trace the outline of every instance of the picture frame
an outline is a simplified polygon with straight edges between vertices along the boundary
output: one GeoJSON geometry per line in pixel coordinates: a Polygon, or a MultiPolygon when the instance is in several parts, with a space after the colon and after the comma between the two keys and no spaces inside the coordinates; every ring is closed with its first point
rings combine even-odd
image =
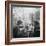
{"type": "MultiPolygon", "coordinates": [[[[26,2],[26,1],[5,1],[5,44],[10,45],[10,44],[27,44],[27,43],[42,43],[45,42],[45,3],[44,2],[26,2]],[[29,33],[26,34],[26,33],[25,34],[23,32],[20,35],[24,34],[23,36],[17,36],[19,34],[17,31],[18,34],[12,32],[15,30],[12,28],[17,24],[19,25],[19,23],[16,22],[16,21],[18,21],[19,19],[22,20],[22,19],[20,19],[21,17],[21,15],[24,21],[24,23],[27,23],[24,26],[27,24],[28,25],[28,23],[30,23],[30,21],[28,20],[28,16],[30,12],[30,17],[31,15],[34,15],[34,18],[35,18],[34,21],[38,21],[40,26],[39,26],[39,29],[37,29],[38,24],[37,24],[36,29],[39,30],[38,32],[35,30],[36,32],[32,35],[32,33],[29,34],[29,33]],[[14,18],[17,18],[16,21],[14,21],[14,18]],[[35,16],[37,14],[38,18],[35,16]],[[37,11],[39,11],[38,13],[37,11]],[[18,16],[20,16],[20,18],[18,16]],[[14,22],[16,22],[16,24],[14,22]],[[15,34],[15,37],[14,37],[15,34]],[[31,9],[33,9],[31,10],[31,9]],[[36,13],[34,14],[34,13],[36,13]],[[17,16],[17,15],[19,15],[17,16]],[[25,16],[25,15],[27,15],[25,16]],[[27,20],[25,21],[25,20],[27,20]],[[23,11],[24,11],[24,12],[23,11]],[[24,13],[24,14],[23,14],[24,13]],[[39,14],[38,14],[39,13],[39,14]],[[24,17],[23,17],[24,16],[24,17]],[[26,17],[27,16],[27,17],[26,17]],[[18,18],[17,18],[18,17],[18,18]],[[24,17],[25,17],[25,18],[24,17]],[[36,18],[35,17],[36,17],[36,18]],[[37,18],[37,19],[36,18],[37,18]],[[39,19],[38,18],[39,18],[39,19]],[[36,20],[35,19],[36,19],[36,20]],[[37,20],[38,19],[38,20],[37,20]],[[39,33],[38,33],[39,32],[39,33]]],[[[24,28],[24,31],[29,31],[29,29],[26,28],[24,28]],[[27,29],[27,30],[26,30],[27,29]]],[[[31,20],[32,23],[33,19],[31,20]]],[[[34,31],[34,28],[32,27],[31,29],[33,28],[34,31]]],[[[29,26],[26,26],[30,28],[29,26]]],[[[17,30],[17,28],[16,29],[17,30]]],[[[31,17],[32,18],[32,17],[31,17]]],[[[21,24],[20,24],[21,25],[21,24]]],[[[18,26],[19,27],[19,26],[18,26]]],[[[21,27],[22,28],[22,27],[21,27]]],[[[31,31],[31,30],[30,30],[31,31]]]]}

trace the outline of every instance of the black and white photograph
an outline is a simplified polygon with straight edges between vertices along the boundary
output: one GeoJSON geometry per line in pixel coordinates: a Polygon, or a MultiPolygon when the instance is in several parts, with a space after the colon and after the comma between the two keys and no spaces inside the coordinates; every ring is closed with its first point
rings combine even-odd
{"type": "Polygon", "coordinates": [[[35,2],[28,2],[24,1],[26,2],[18,1],[9,1],[7,2],[6,3],[6,9],[5,7],[6,11],[5,20],[6,25],[5,26],[6,30],[5,35],[6,36],[5,39],[6,37],[5,41],[6,39],[5,43],[8,44],[19,44],[32,43],[36,43],[45,42],[45,3],[35,2]]]}
{"type": "Polygon", "coordinates": [[[40,37],[40,8],[35,7],[37,8],[33,7],[25,7],[15,6],[16,5],[12,6],[12,14],[11,19],[12,27],[11,25],[12,29],[13,38],[20,38],[33,37],[40,37]]]}

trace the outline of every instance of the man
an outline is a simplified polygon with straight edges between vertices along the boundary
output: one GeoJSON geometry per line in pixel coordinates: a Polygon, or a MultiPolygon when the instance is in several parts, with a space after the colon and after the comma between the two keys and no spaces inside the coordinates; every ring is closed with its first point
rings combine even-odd
{"type": "Polygon", "coordinates": [[[14,27],[13,32],[13,37],[17,38],[18,37],[24,37],[24,29],[23,22],[20,20],[17,21],[17,25],[18,26],[14,27]]]}

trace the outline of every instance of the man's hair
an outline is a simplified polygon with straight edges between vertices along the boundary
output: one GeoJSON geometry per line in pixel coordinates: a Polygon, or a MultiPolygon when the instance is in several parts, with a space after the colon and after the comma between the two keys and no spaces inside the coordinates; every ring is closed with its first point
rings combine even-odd
{"type": "Polygon", "coordinates": [[[17,25],[19,25],[23,23],[21,22],[23,21],[19,20],[17,21],[17,25]]]}

